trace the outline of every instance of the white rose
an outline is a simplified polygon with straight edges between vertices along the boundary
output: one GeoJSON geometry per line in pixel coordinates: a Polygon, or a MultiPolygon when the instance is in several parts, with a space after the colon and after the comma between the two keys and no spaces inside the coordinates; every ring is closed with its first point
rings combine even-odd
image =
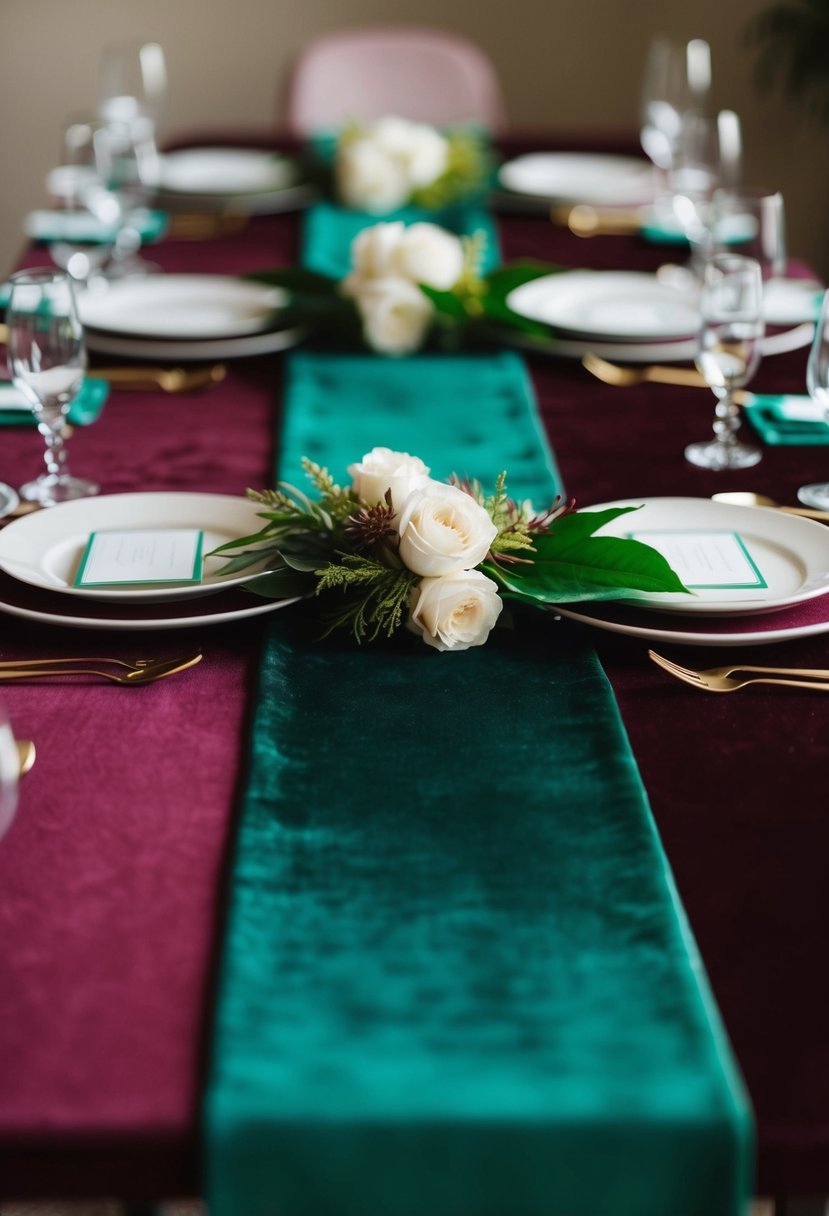
{"type": "Polygon", "coordinates": [[[352,241],[350,252],[353,271],[342,281],[341,288],[346,295],[356,296],[360,291],[365,281],[378,278],[394,277],[398,274],[394,268],[394,255],[406,231],[405,226],[400,220],[386,223],[379,223],[362,229],[352,241]]]}
{"type": "Polygon", "coordinates": [[[475,567],[484,559],[498,531],[486,510],[469,495],[456,487],[432,481],[427,486],[412,493],[403,505],[398,522],[400,558],[408,569],[423,576],[446,575],[475,567]]]}
{"type": "Polygon", "coordinates": [[[427,124],[411,122],[397,117],[388,117],[375,122],[371,128],[371,134],[377,145],[395,157],[405,169],[412,190],[431,184],[446,172],[449,159],[449,142],[435,128],[427,124]]]}
{"type": "Polygon", "coordinates": [[[421,283],[438,290],[450,290],[458,282],[463,270],[464,256],[462,243],[457,236],[431,223],[419,222],[405,228],[401,238],[390,252],[390,260],[396,272],[416,283],[421,283]]]}
{"type": "Polygon", "coordinates": [[[382,214],[397,209],[406,202],[412,190],[406,166],[399,158],[385,151],[369,138],[362,137],[348,142],[338,150],[336,170],[338,192],[342,200],[347,206],[375,214],[382,214]]]}
{"type": "Polygon", "coordinates": [[[416,285],[404,279],[390,277],[361,281],[352,287],[351,293],[354,297],[363,322],[363,334],[369,346],[380,353],[395,355],[407,354],[420,349],[432,321],[434,312],[433,305],[416,285]]]}
{"type": "Polygon", "coordinates": [[[501,612],[503,604],[497,593],[497,584],[479,571],[467,570],[444,576],[424,578],[413,591],[410,603],[409,627],[420,630],[423,641],[440,651],[463,650],[485,643],[501,612]]]}
{"type": "Polygon", "coordinates": [[[387,492],[391,491],[391,504],[397,511],[412,492],[428,483],[430,470],[420,458],[407,453],[394,451],[384,447],[375,447],[358,462],[348,467],[348,471],[352,478],[352,487],[361,500],[371,505],[384,501],[387,492]]]}

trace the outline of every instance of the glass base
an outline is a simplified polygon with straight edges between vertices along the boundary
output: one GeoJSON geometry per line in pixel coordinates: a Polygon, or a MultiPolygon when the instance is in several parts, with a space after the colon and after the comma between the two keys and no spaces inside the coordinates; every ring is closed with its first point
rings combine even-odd
{"type": "Polygon", "coordinates": [[[829,510],[829,483],[817,483],[801,487],[797,492],[797,497],[800,502],[808,506],[822,510],[829,510]]]}
{"type": "Polygon", "coordinates": [[[742,443],[723,443],[716,439],[689,445],[685,450],[685,457],[691,463],[699,467],[716,470],[747,468],[757,464],[762,458],[762,450],[754,445],[742,443]]]}
{"type": "Polygon", "coordinates": [[[97,483],[65,474],[60,476],[46,474],[41,477],[20,487],[19,493],[21,498],[27,501],[36,502],[43,506],[49,506],[76,499],[95,495],[99,493],[100,487],[97,483]]]}

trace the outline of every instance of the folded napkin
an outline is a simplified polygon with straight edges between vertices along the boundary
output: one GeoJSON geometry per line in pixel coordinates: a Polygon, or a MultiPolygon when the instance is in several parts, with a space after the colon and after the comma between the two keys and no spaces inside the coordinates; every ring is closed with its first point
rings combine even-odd
{"type": "MultiPolygon", "coordinates": [[[[24,222],[24,230],[31,239],[41,242],[62,241],[77,241],[83,243],[106,243],[115,239],[119,226],[106,223],[87,211],[67,211],[59,210],[36,210],[29,213],[24,222]]],[[[149,243],[159,239],[166,231],[169,217],[165,211],[137,209],[126,217],[129,226],[139,232],[143,243],[149,243]]]]}
{"type": "Polygon", "coordinates": [[[744,407],[744,414],[764,443],[776,446],[791,445],[829,445],[829,424],[825,410],[807,396],[791,395],[755,395],[744,407]]]}
{"type": "MultiPolygon", "coordinates": [[[[109,384],[103,379],[85,379],[81,388],[69,410],[68,421],[74,425],[89,425],[99,417],[109,393],[109,384]]],[[[35,426],[36,422],[34,414],[21,391],[8,381],[0,381],[0,426],[35,426]]]]}

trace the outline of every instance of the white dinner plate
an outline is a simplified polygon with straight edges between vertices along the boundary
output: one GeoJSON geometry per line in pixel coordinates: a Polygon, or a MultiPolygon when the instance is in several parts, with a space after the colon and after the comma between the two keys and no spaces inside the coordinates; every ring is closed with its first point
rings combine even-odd
{"type": "MultiPolygon", "coordinates": [[[[622,506],[636,506],[642,509],[629,512],[598,529],[597,536],[622,536],[645,533],[644,542],[667,554],[671,534],[707,533],[710,537],[737,535],[749,557],[767,585],[763,587],[696,587],[692,596],[680,593],[637,593],[629,600],[639,609],[693,616],[705,614],[744,616],[787,608],[829,594],[829,529],[820,523],[772,509],[741,506],[695,498],[632,498],[585,508],[584,513],[622,506]]],[[[675,572],[683,579],[683,570],[675,565],[675,572]]]]}
{"type": "Polygon", "coordinates": [[[651,163],[638,158],[604,154],[539,152],[523,155],[502,165],[498,174],[500,185],[513,193],[538,199],[544,205],[555,201],[598,205],[636,205],[652,202],[654,195],[654,177],[651,163]]]}
{"type": "Polygon", "coordinates": [[[219,593],[248,581],[259,566],[240,575],[223,578],[219,575],[226,563],[220,557],[204,558],[202,582],[192,585],[146,584],[139,586],[79,588],[72,585],[91,532],[127,529],[198,529],[204,532],[202,551],[206,554],[227,541],[255,533],[265,524],[257,513],[262,508],[248,499],[225,495],[179,492],[156,492],[107,495],[75,500],[21,517],[0,531],[0,569],[13,578],[38,588],[78,599],[136,605],[180,601],[219,593]]]}
{"type": "Polygon", "coordinates": [[[261,150],[226,147],[184,148],[161,157],[160,178],[156,201],[173,210],[187,209],[231,211],[241,214],[275,214],[307,205],[314,196],[314,189],[301,178],[299,167],[289,158],[261,150]]]}
{"type": "Polygon", "coordinates": [[[682,292],[661,282],[655,275],[641,272],[585,270],[564,272],[540,277],[524,283],[507,294],[506,305],[519,315],[547,324],[559,332],[609,341],[620,340],[655,341],[693,337],[699,326],[698,298],[695,292],[682,292]]]}
{"type": "MultiPolygon", "coordinates": [[[[515,345],[530,352],[569,359],[580,359],[591,352],[606,359],[635,364],[655,362],[664,363],[680,363],[693,361],[696,351],[696,338],[659,342],[605,342],[594,339],[572,339],[551,334],[550,338],[543,338],[513,330],[510,339],[515,345]]],[[[761,351],[764,358],[797,350],[810,345],[814,334],[814,323],[804,323],[793,328],[765,336],[761,343],[761,351]]]]}
{"type": "Polygon", "coordinates": [[[81,321],[85,327],[107,333],[142,338],[160,338],[166,340],[212,340],[240,337],[260,333],[272,324],[275,313],[286,304],[286,292],[265,284],[232,276],[191,274],[161,274],[117,280],[103,292],[79,292],[78,307],[81,321]]]}
{"type": "Polygon", "coordinates": [[[774,278],[764,283],[763,292],[764,315],[768,324],[787,325],[810,321],[816,322],[819,314],[823,288],[818,281],[807,279],[796,279],[774,278]]]}

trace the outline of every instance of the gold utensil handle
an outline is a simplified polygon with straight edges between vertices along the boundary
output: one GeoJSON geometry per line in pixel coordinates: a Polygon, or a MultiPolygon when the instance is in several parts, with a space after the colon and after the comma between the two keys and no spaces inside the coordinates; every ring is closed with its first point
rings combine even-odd
{"type": "Polygon", "coordinates": [[[34,765],[36,757],[36,750],[35,743],[31,740],[16,740],[19,762],[19,776],[22,777],[28,773],[34,765]]]}
{"type": "Polygon", "coordinates": [[[587,238],[599,235],[626,235],[638,232],[641,226],[641,218],[638,212],[622,209],[598,208],[585,204],[578,204],[574,206],[554,206],[550,212],[550,218],[554,223],[566,226],[574,235],[587,238]]]}

